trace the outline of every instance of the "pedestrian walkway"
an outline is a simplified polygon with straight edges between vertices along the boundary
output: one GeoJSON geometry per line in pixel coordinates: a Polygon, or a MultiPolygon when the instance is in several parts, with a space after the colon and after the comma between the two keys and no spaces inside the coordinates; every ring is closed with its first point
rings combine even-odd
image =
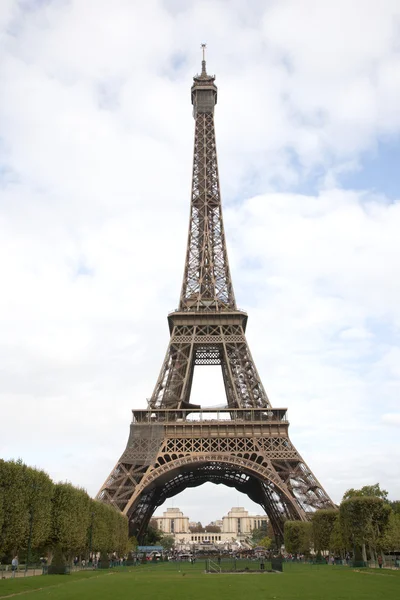
{"type": "Polygon", "coordinates": [[[13,572],[10,567],[0,565],[0,579],[18,578],[22,578],[28,576],[42,575],[42,567],[29,568],[26,572],[24,567],[19,568],[18,570],[13,572]]]}

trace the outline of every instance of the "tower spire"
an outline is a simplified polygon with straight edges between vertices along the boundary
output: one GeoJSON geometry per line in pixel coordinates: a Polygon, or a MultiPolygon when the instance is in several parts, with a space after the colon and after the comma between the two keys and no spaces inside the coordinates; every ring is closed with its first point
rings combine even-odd
{"type": "Polygon", "coordinates": [[[207,46],[206,43],[202,43],[201,45],[202,53],[202,70],[201,75],[203,76],[207,76],[206,68],[205,51],[207,46]]]}
{"type": "Polygon", "coordinates": [[[217,88],[214,77],[207,74],[206,69],[205,52],[206,44],[201,44],[203,56],[201,75],[195,76],[191,91],[195,128],[191,204],[188,242],[184,275],[180,300],[179,310],[195,312],[216,312],[236,310],[236,306],[228,260],[223,222],[216,145],[214,123],[214,108],[217,101],[217,88]]]}

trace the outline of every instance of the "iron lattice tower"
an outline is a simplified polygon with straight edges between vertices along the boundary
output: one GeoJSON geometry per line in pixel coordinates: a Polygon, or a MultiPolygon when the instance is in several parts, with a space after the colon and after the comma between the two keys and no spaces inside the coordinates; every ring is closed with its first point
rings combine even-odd
{"type": "Polygon", "coordinates": [[[134,410],[129,439],[125,450],[96,498],[116,507],[129,517],[131,533],[141,538],[155,509],[167,499],[188,487],[197,486],[207,481],[229,485],[244,493],[262,506],[270,519],[276,535],[282,538],[284,520],[289,519],[307,520],[315,509],[335,506],[289,439],[286,409],[272,408],[259,376],[245,337],[247,314],[237,309],[229,267],[223,222],[214,125],[214,108],[217,101],[215,77],[207,75],[203,49],[202,72],[194,78],[191,94],[195,124],[193,172],[187,252],[179,308],[168,316],[171,337],[161,371],[146,410],[134,410]],[[226,394],[226,407],[221,409],[204,409],[189,402],[194,370],[196,365],[221,365],[226,394]]]}

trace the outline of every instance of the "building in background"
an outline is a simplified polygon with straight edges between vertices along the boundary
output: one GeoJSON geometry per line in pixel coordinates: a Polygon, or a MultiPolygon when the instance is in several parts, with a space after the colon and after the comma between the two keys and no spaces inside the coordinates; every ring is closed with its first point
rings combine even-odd
{"type": "Polygon", "coordinates": [[[232,533],[239,539],[242,537],[249,537],[253,529],[261,528],[262,526],[266,527],[267,521],[267,515],[249,515],[248,511],[241,507],[233,507],[228,513],[228,515],[224,516],[222,520],[222,533],[232,533]]]}
{"type": "Polygon", "coordinates": [[[223,524],[223,520],[222,519],[218,519],[220,520],[212,521],[211,520],[210,525],[220,527],[221,531],[222,531],[223,524]]]}
{"type": "Polygon", "coordinates": [[[172,534],[189,533],[189,519],[183,515],[182,511],[178,508],[167,508],[167,509],[162,516],[154,516],[153,519],[157,521],[157,525],[159,530],[166,534],[172,534]]]}
{"type": "Polygon", "coordinates": [[[228,550],[250,547],[249,540],[253,530],[267,525],[267,515],[249,515],[248,511],[241,507],[234,507],[221,519],[210,522],[209,525],[220,527],[220,531],[200,532],[189,531],[199,524],[196,522],[189,522],[189,518],[183,515],[183,512],[178,508],[168,508],[161,516],[155,515],[153,518],[157,523],[158,528],[166,535],[172,535],[175,539],[175,547],[179,550],[190,550],[199,549],[208,546],[214,546],[221,549],[228,550]]]}

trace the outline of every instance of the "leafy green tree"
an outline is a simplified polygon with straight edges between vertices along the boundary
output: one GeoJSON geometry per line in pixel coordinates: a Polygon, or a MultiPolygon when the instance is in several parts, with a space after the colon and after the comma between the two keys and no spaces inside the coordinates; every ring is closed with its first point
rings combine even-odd
{"type": "Polygon", "coordinates": [[[0,460],[0,557],[5,554],[14,554],[26,549],[29,543],[31,550],[43,544],[48,538],[51,526],[51,502],[54,489],[54,485],[48,475],[42,471],[27,466],[21,461],[7,461],[0,460]]]}
{"type": "Polygon", "coordinates": [[[139,544],[137,538],[134,536],[130,536],[128,542],[128,551],[131,552],[136,552],[139,544]]]}
{"type": "Polygon", "coordinates": [[[61,568],[65,566],[66,563],[63,551],[60,544],[56,544],[54,548],[53,557],[52,555],[51,565],[55,567],[61,568]]]}
{"type": "Polygon", "coordinates": [[[163,548],[166,551],[170,551],[174,547],[175,541],[173,536],[171,535],[163,535],[160,540],[160,544],[163,548]]]}
{"type": "Polygon", "coordinates": [[[110,559],[107,552],[103,550],[104,551],[101,551],[99,560],[98,567],[102,569],[108,569],[110,565],[110,559]]]}
{"type": "Polygon", "coordinates": [[[27,466],[21,461],[8,461],[0,460],[0,558],[9,557],[21,551],[25,554],[28,546],[32,554],[47,547],[51,556],[52,550],[59,546],[64,554],[70,558],[74,555],[83,552],[89,544],[93,551],[118,552],[121,557],[128,550],[128,519],[114,508],[92,500],[85,491],[66,483],[54,484],[45,472],[27,466]]]}
{"type": "Polygon", "coordinates": [[[251,540],[254,545],[259,545],[260,540],[267,536],[268,531],[267,530],[267,523],[263,523],[260,528],[255,528],[251,530],[251,540]]]}
{"type": "Polygon", "coordinates": [[[310,522],[294,521],[286,521],[284,525],[284,538],[286,551],[295,554],[309,554],[311,546],[312,530],[312,525],[310,522]]]}
{"type": "Polygon", "coordinates": [[[127,517],[118,512],[112,507],[113,509],[113,518],[112,533],[114,534],[112,537],[114,550],[120,558],[128,552],[129,548],[129,526],[127,517]]]}
{"type": "Polygon", "coordinates": [[[330,538],[329,545],[329,549],[335,553],[342,556],[345,554],[346,544],[344,540],[340,519],[339,515],[338,515],[333,527],[330,538]]]}
{"type": "Polygon", "coordinates": [[[120,526],[118,517],[118,513],[113,509],[112,513],[109,514],[109,529],[108,533],[109,541],[109,552],[115,552],[119,555],[124,555],[128,540],[128,537],[126,537],[125,544],[120,539],[120,526]]]}
{"type": "Polygon", "coordinates": [[[318,552],[331,549],[330,544],[332,534],[339,515],[338,511],[334,509],[323,509],[317,511],[313,514],[311,522],[312,524],[312,528],[314,547],[318,552]]]}
{"type": "Polygon", "coordinates": [[[378,483],[370,486],[365,486],[358,490],[352,488],[346,491],[343,497],[343,500],[347,500],[351,498],[358,497],[375,497],[380,498],[383,500],[387,500],[388,492],[380,489],[380,485],[378,483]]]}
{"type": "Polygon", "coordinates": [[[390,505],[394,514],[396,514],[400,516],[400,501],[398,500],[396,501],[394,501],[390,502],[390,505]]]}
{"type": "Polygon", "coordinates": [[[95,500],[91,500],[90,509],[90,513],[93,514],[89,532],[89,538],[91,532],[91,548],[93,552],[99,552],[105,554],[115,552],[121,557],[129,551],[129,531],[127,518],[118,511],[112,506],[104,504],[95,500]]]}
{"type": "Polygon", "coordinates": [[[400,513],[393,512],[393,510],[389,517],[389,521],[388,526],[382,537],[380,541],[382,549],[389,552],[398,550],[400,547],[400,513]]]}
{"type": "Polygon", "coordinates": [[[27,507],[29,524],[29,534],[31,549],[36,549],[45,545],[51,533],[52,523],[52,502],[55,488],[54,484],[50,478],[45,472],[22,465],[23,475],[25,480],[26,490],[27,507]]]}
{"type": "Polygon", "coordinates": [[[156,520],[152,519],[149,524],[146,533],[144,537],[144,545],[157,545],[160,541],[163,535],[161,531],[158,529],[156,520]]]}
{"type": "Polygon", "coordinates": [[[109,547],[108,533],[109,529],[108,520],[109,506],[94,500],[92,500],[90,505],[91,519],[89,538],[91,537],[91,550],[94,552],[106,552],[109,547]]]}
{"type": "MultiPolygon", "coordinates": [[[[5,520],[4,501],[4,495],[1,491],[1,486],[0,488],[0,540],[1,538],[1,532],[2,532],[5,520]]],[[[1,558],[1,551],[2,553],[1,541],[0,543],[0,560],[1,558]]],[[[0,471],[1,469],[1,464],[0,466],[0,471]]]]}
{"type": "Polygon", "coordinates": [[[0,460],[0,494],[3,517],[0,533],[0,556],[15,554],[22,548],[26,546],[29,528],[29,515],[27,509],[27,493],[26,482],[22,465],[22,461],[6,461],[0,460]]]}
{"type": "Polygon", "coordinates": [[[90,499],[87,493],[82,489],[76,488],[68,483],[57,483],[54,488],[54,494],[52,502],[52,528],[50,540],[52,546],[59,543],[63,551],[70,560],[74,555],[84,551],[87,541],[87,536],[90,520],[90,499]]]}
{"type": "Polygon", "coordinates": [[[368,546],[375,549],[381,545],[381,540],[389,526],[389,520],[391,512],[391,508],[388,503],[376,496],[361,496],[355,495],[342,502],[340,506],[340,520],[344,536],[344,540],[348,546],[352,546],[356,549],[368,546]]]}
{"type": "Polygon", "coordinates": [[[270,548],[272,544],[272,540],[270,537],[266,536],[264,537],[258,542],[258,546],[268,549],[270,548]]]}

